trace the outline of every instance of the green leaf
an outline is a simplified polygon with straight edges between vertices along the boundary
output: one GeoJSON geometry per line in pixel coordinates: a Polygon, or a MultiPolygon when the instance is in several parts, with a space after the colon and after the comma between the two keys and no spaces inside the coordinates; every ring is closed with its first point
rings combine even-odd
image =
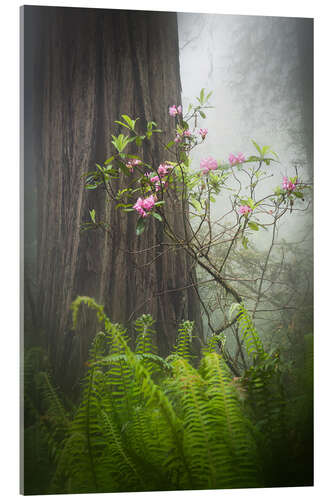
{"type": "Polygon", "coordinates": [[[122,126],[128,128],[126,129],[130,129],[132,128],[122,122],[118,121],[115,121],[115,123],[120,124],[122,126]]]}
{"type": "Polygon", "coordinates": [[[161,215],[155,212],[152,212],[153,217],[154,217],[161,222],[162,222],[162,217],[160,216],[161,215]]]}
{"type": "Polygon", "coordinates": [[[248,198],[247,201],[247,203],[253,211],[254,208],[255,206],[254,200],[253,202],[252,198],[248,198]]]}
{"type": "Polygon", "coordinates": [[[129,126],[129,128],[133,130],[134,129],[135,121],[131,119],[128,115],[121,115],[122,117],[126,122],[129,126]]]}
{"type": "Polygon", "coordinates": [[[111,156],[111,157],[107,159],[104,163],[104,165],[108,165],[114,160],[114,156],[111,156]]]}
{"type": "Polygon", "coordinates": [[[205,113],[203,111],[199,110],[199,115],[200,113],[201,117],[205,119],[206,117],[205,113]]]}
{"type": "Polygon", "coordinates": [[[190,201],[190,203],[194,208],[196,210],[199,212],[203,211],[202,210],[202,207],[199,201],[197,200],[192,198],[190,201]]]}
{"type": "Polygon", "coordinates": [[[262,152],[258,144],[252,139],[252,142],[255,147],[256,148],[260,155],[261,156],[262,156],[262,152]]]}
{"type": "Polygon", "coordinates": [[[94,209],[90,210],[89,209],[90,216],[93,223],[96,223],[95,217],[96,213],[94,209]]]}
{"type": "Polygon", "coordinates": [[[183,150],[180,154],[180,159],[182,163],[186,164],[187,160],[188,162],[188,157],[184,151],[183,150]]]}
{"type": "MultiPolygon", "coordinates": [[[[115,207],[115,209],[122,208],[124,208],[129,209],[127,208],[132,207],[132,204],[118,203],[115,207]]],[[[131,210],[132,212],[132,209],[131,210]]]]}
{"type": "Polygon", "coordinates": [[[174,145],[176,143],[172,140],[164,147],[167,149],[168,149],[174,145]]]}
{"type": "Polygon", "coordinates": [[[248,221],[248,227],[253,230],[258,231],[259,229],[258,223],[257,225],[255,222],[250,221],[249,223],[248,221]]]}
{"type": "Polygon", "coordinates": [[[248,157],[246,161],[249,162],[256,162],[260,161],[260,157],[253,155],[252,155],[248,157]]]}
{"type": "Polygon", "coordinates": [[[200,94],[200,99],[199,99],[201,104],[203,104],[204,100],[204,89],[205,88],[201,89],[200,94]]]}
{"type": "Polygon", "coordinates": [[[245,249],[248,249],[248,242],[249,242],[248,238],[244,236],[242,239],[242,244],[245,249]]]}
{"type": "Polygon", "coordinates": [[[113,140],[111,142],[120,153],[121,153],[128,143],[135,139],[136,138],[131,138],[127,136],[127,137],[120,133],[118,137],[112,135],[113,140]]]}
{"type": "Polygon", "coordinates": [[[145,136],[137,136],[135,139],[136,143],[138,147],[141,147],[142,143],[145,138],[145,136]]]}
{"type": "Polygon", "coordinates": [[[145,219],[141,217],[141,218],[138,219],[136,227],[136,233],[138,236],[140,235],[144,232],[145,228],[145,219]]]}
{"type": "Polygon", "coordinates": [[[214,91],[210,91],[207,95],[206,97],[206,101],[208,101],[208,100],[211,96],[213,92],[214,91]]]}

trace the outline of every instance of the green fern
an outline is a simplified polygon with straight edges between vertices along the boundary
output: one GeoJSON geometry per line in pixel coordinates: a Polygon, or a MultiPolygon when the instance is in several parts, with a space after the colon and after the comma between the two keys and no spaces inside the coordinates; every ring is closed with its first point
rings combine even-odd
{"type": "Polygon", "coordinates": [[[209,353],[202,359],[200,370],[207,384],[206,394],[209,401],[209,410],[212,416],[212,423],[214,434],[212,451],[219,474],[217,478],[216,487],[223,488],[256,487],[261,485],[260,472],[258,465],[258,455],[256,445],[253,436],[253,430],[249,420],[245,416],[237,394],[228,368],[222,356],[215,353],[209,353]]]}
{"type": "Polygon", "coordinates": [[[140,491],[221,488],[241,488],[280,484],[271,472],[284,466],[278,459],[278,451],[284,443],[286,405],[283,394],[279,359],[266,353],[249,315],[242,305],[238,319],[248,353],[253,359],[253,363],[238,384],[242,384],[245,395],[241,401],[223,355],[212,350],[204,354],[198,369],[191,365],[190,345],[194,323],[186,322],[181,325],[174,353],[164,360],[154,353],[154,323],[150,316],[142,316],[136,323],[137,338],[135,351],[131,350],[127,342],[126,331],[119,325],[113,324],[95,300],[79,296],[73,304],[74,323],[78,317],[78,309],[83,303],[97,312],[102,330],[94,340],[89,359],[82,400],[71,426],[58,460],[51,492],[60,493],[140,491]]]}
{"type": "MultiPolygon", "coordinates": [[[[155,322],[151,316],[144,314],[137,319],[135,323],[136,341],[136,345],[135,352],[139,355],[151,354],[155,354],[156,350],[156,346],[154,344],[154,337],[157,336],[153,326],[155,322]]],[[[144,365],[151,374],[153,373],[156,368],[156,364],[151,362],[148,356],[144,361],[144,365]]]]}
{"type": "Polygon", "coordinates": [[[194,322],[186,320],[186,321],[182,322],[178,330],[177,339],[175,349],[175,354],[188,361],[192,360],[191,347],[193,334],[194,322]]]}
{"type": "MultiPolygon", "coordinates": [[[[111,491],[133,491],[145,489],[158,489],[158,478],[166,476],[163,472],[164,465],[168,468],[167,476],[172,483],[184,488],[187,483],[184,478],[189,474],[183,455],[181,432],[181,424],[170,403],[159,386],[154,383],[149,372],[142,362],[143,354],[137,355],[130,350],[120,328],[110,322],[103,310],[93,299],[79,297],[73,304],[73,313],[74,325],[78,316],[78,309],[83,302],[96,311],[102,323],[106,338],[119,348],[118,356],[122,357],[116,361],[125,363],[128,371],[128,379],[132,378],[131,386],[127,386],[129,413],[130,419],[124,420],[113,401],[121,396],[108,388],[108,377],[113,381],[114,376],[108,368],[103,372],[103,364],[105,367],[106,357],[96,356],[90,361],[83,401],[73,423],[72,432],[80,437],[87,460],[74,460],[69,446],[63,457],[63,463],[67,463],[67,475],[72,478],[69,483],[77,485],[80,474],[84,473],[85,479],[79,491],[105,491],[109,467],[104,465],[112,462],[122,473],[122,484],[116,480],[111,491]],[[147,463],[143,456],[143,449],[150,448],[150,456],[157,457],[156,441],[156,430],[166,452],[160,453],[159,461],[154,464],[147,463]],[[139,430],[142,426],[142,419],[145,414],[145,418],[153,414],[155,435],[147,436],[143,439],[139,430]],[[145,487],[137,479],[133,482],[130,478],[137,477],[133,470],[142,472],[142,466],[146,463],[145,476],[149,478],[145,487]],[[158,471],[153,482],[149,479],[152,470],[158,471]],[[132,396],[133,388],[136,388],[140,395],[139,399],[132,396]],[[123,472],[130,469],[131,474],[123,472]],[[99,374],[97,381],[95,372],[99,374]],[[113,457],[117,455],[117,462],[113,457]],[[68,454],[72,457],[69,461],[68,454]]],[[[59,478],[65,469],[62,463],[57,474],[59,478]]],[[[68,485],[68,479],[64,482],[68,485]]]]}
{"type": "Polygon", "coordinates": [[[246,349],[247,355],[255,360],[265,355],[264,347],[250,315],[242,303],[236,305],[238,310],[237,320],[244,342],[246,349]]]}
{"type": "Polygon", "coordinates": [[[61,453],[63,444],[69,433],[70,421],[70,413],[65,407],[52,382],[49,370],[48,358],[42,348],[30,348],[25,354],[24,363],[24,455],[25,469],[24,488],[25,494],[47,493],[47,488],[50,476],[52,474],[61,453]]]}

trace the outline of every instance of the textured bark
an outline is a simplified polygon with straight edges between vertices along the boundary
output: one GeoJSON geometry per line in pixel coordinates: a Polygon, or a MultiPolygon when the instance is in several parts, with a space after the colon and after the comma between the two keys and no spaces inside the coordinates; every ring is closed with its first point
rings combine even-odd
{"type": "MultiPolygon", "coordinates": [[[[177,18],[175,13],[134,12],[87,9],[28,7],[36,12],[37,26],[35,101],[35,132],[34,136],[38,185],[38,309],[51,357],[58,372],[71,384],[82,371],[92,337],[96,332],[96,324],[89,314],[83,313],[84,321],[79,333],[71,333],[70,304],[78,294],[91,296],[104,305],[112,320],[127,324],[143,313],[151,313],[156,320],[160,352],[167,354],[174,344],[178,323],[184,319],[195,320],[199,337],[202,333],[198,300],[194,289],[188,285],[196,279],[192,263],[183,251],[165,251],[165,238],[160,224],[154,220],[149,221],[148,228],[140,238],[135,236],[136,213],[125,214],[108,202],[104,190],[85,192],[82,176],[94,167],[96,161],[102,162],[111,155],[111,133],[118,133],[114,123],[122,114],[140,118],[143,127],[146,120],[154,120],[167,134],[162,138],[170,141],[174,124],[167,112],[168,106],[181,101],[179,68],[177,18]],[[80,224],[89,218],[88,208],[95,208],[97,215],[111,224],[113,233],[98,231],[80,232],[80,224]]],[[[162,146],[153,141],[144,151],[146,159],[157,165],[168,158],[162,146]]],[[[181,230],[180,205],[168,206],[174,224],[181,230]]],[[[124,185],[127,179],[120,179],[119,185],[124,185]]]]}

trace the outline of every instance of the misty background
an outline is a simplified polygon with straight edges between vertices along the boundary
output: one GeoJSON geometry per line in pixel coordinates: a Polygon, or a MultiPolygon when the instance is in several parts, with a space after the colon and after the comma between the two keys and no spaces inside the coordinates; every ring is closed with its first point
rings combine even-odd
{"type": "MultiPolygon", "coordinates": [[[[313,20],[296,18],[178,13],[182,101],[185,112],[190,103],[194,103],[202,88],[213,93],[210,99],[213,109],[207,110],[207,118],[197,125],[208,129],[208,134],[203,144],[193,151],[192,169],[199,170],[200,160],[210,156],[226,164],[230,153],[236,154],[241,152],[248,156],[257,153],[250,139],[254,139],[260,146],[268,145],[278,154],[279,163],[272,162],[265,169],[268,178],[257,188],[260,195],[265,196],[282,184],[283,176],[294,177],[296,164],[300,180],[313,184],[313,20]]],[[[282,333],[280,328],[283,323],[293,325],[293,307],[302,303],[304,323],[299,328],[303,331],[311,328],[311,313],[308,301],[313,289],[313,230],[312,193],[309,192],[305,201],[296,203],[296,210],[279,220],[276,241],[271,253],[270,262],[281,262],[295,291],[291,293],[278,285],[266,284],[264,288],[269,294],[272,290],[285,306],[290,305],[290,314],[284,311],[284,316],[268,302],[262,301],[262,310],[270,311],[257,315],[256,324],[268,345],[273,346],[282,333]]],[[[246,260],[257,262],[256,251],[267,252],[271,244],[272,230],[262,231],[252,233],[249,238],[253,253],[244,255],[246,260]]],[[[216,327],[220,323],[221,312],[218,294],[207,287],[206,296],[212,313],[211,320],[216,327]]],[[[213,212],[216,219],[227,212],[230,207],[228,192],[224,191],[217,197],[213,212]]],[[[236,346],[231,331],[226,329],[227,348],[234,352],[236,346]]],[[[205,335],[210,330],[204,318],[205,335]]],[[[241,274],[242,268],[240,263],[238,268],[241,274]]],[[[252,302],[248,296],[247,305],[252,302]]]]}
{"type": "MultiPolygon", "coordinates": [[[[273,17],[178,13],[182,98],[185,111],[190,103],[194,103],[202,87],[213,92],[210,102],[214,108],[207,111],[207,118],[198,125],[208,129],[208,134],[203,145],[194,150],[192,166],[198,170],[201,159],[210,155],[221,161],[227,162],[230,153],[243,152],[246,156],[257,153],[251,142],[252,138],[261,146],[268,145],[278,154],[280,163],[272,163],[265,171],[273,177],[264,183],[273,190],[282,183],[282,177],[295,175],[294,165],[297,164],[299,175],[304,181],[312,182],[313,170],[313,21],[308,19],[273,17]]],[[[291,241],[306,239],[308,248],[312,248],[312,211],[310,209],[286,218],[280,224],[279,235],[291,241]]],[[[215,207],[215,215],[219,214],[228,205],[221,196],[215,207]]],[[[264,248],[267,240],[266,235],[261,231],[256,237],[256,244],[264,248]]]]}

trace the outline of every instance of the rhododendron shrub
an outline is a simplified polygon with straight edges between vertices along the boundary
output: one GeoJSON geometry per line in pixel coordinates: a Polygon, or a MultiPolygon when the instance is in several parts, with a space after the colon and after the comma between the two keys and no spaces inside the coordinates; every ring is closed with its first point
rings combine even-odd
{"type": "MultiPolygon", "coordinates": [[[[275,228],[282,216],[294,210],[303,210],[294,206],[296,199],[304,201],[305,191],[309,185],[301,181],[297,169],[295,177],[279,176],[277,188],[272,192],[269,188],[262,194],[265,180],[278,172],[279,160],[277,154],[267,146],[261,147],[253,140],[254,153],[250,154],[221,151],[220,156],[204,155],[198,163],[192,162],[192,151],[204,142],[209,132],[200,122],[206,118],[206,111],[211,108],[209,102],[212,92],[206,94],[203,88],[195,104],[190,104],[186,112],[179,103],[171,104],[165,114],[174,124],[174,139],[168,140],[155,121],[148,121],[143,130],[138,125],[139,118],[134,119],[124,114],[117,123],[124,131],[117,136],[112,135],[113,155],[86,176],[86,189],[96,189],[100,185],[104,187],[117,209],[134,213],[128,216],[137,218],[136,231],[138,236],[145,230],[148,220],[155,219],[157,224],[162,224],[165,233],[176,248],[181,248],[239,303],[242,299],[236,289],[228,282],[223,273],[223,268],[232,247],[241,243],[246,250],[252,236],[262,229],[275,228]],[[148,161],[143,148],[144,142],[159,141],[164,145],[165,157],[162,163],[155,163],[153,157],[148,161]],[[212,205],[220,194],[230,201],[230,207],[215,220],[212,215],[212,205]],[[222,245],[226,254],[223,265],[215,263],[210,253],[210,248],[222,245]],[[169,219],[170,210],[176,206],[179,213],[179,217],[182,222],[181,230],[175,228],[169,219]],[[260,196],[256,187],[261,183],[260,196]]],[[[104,222],[99,220],[94,210],[91,222],[85,224],[85,228],[100,226],[105,227],[104,222]]]]}

